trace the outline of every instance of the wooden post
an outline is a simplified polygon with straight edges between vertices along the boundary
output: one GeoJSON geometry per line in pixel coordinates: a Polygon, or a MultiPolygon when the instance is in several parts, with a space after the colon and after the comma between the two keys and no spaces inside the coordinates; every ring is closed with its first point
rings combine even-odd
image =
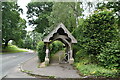
{"type": "Polygon", "coordinates": [[[45,60],[45,64],[48,65],[49,63],[49,47],[47,42],[46,44],[46,53],[45,60]]]}
{"type": "Polygon", "coordinates": [[[69,52],[68,45],[66,45],[66,51],[65,51],[68,56],[67,59],[69,62],[69,52]]]}
{"type": "Polygon", "coordinates": [[[73,55],[72,46],[71,44],[70,48],[69,52],[70,50],[70,55],[69,64],[73,64],[74,62],[73,55]]]}

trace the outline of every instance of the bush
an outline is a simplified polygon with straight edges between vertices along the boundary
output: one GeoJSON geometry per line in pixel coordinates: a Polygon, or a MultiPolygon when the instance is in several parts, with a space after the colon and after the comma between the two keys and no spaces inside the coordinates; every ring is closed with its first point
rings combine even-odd
{"type": "Polygon", "coordinates": [[[90,38],[90,40],[87,45],[88,47],[88,53],[94,54],[95,55],[100,54],[101,48],[101,47],[105,46],[106,41],[107,42],[110,42],[115,39],[116,39],[116,37],[118,33],[117,34],[117,29],[115,19],[115,17],[114,17],[112,12],[107,10],[102,10],[104,11],[96,11],[96,13],[91,16],[87,19],[86,19],[85,23],[87,24],[83,25],[87,28],[86,29],[84,33],[84,37],[85,36],[90,38]]]}
{"type": "Polygon", "coordinates": [[[106,69],[106,68],[99,66],[95,64],[86,64],[76,63],[74,64],[78,70],[83,74],[81,75],[88,76],[92,75],[95,76],[108,77],[118,77],[119,75],[117,70],[106,69]]]}
{"type": "Polygon", "coordinates": [[[92,54],[88,54],[85,50],[86,49],[81,49],[76,53],[75,58],[75,62],[82,64],[86,64],[97,63],[96,57],[92,54]]]}
{"type": "Polygon", "coordinates": [[[50,46],[51,52],[49,53],[54,54],[58,51],[63,49],[63,43],[59,41],[54,41],[50,46]]]}
{"type": "MultiPolygon", "coordinates": [[[[38,59],[39,57],[40,62],[44,62],[46,53],[45,54],[45,49],[46,49],[43,41],[40,41],[37,45],[38,59]]],[[[50,54],[54,54],[58,51],[63,49],[63,43],[59,41],[54,41],[53,43],[49,45],[50,54]]]]}
{"type": "Polygon", "coordinates": [[[45,58],[45,53],[46,55],[45,50],[45,46],[43,41],[40,41],[37,45],[38,59],[39,57],[40,62],[44,62],[45,58]]]}
{"type": "Polygon", "coordinates": [[[81,60],[83,61],[85,60],[83,59],[88,57],[88,54],[86,54],[85,50],[82,49],[78,51],[75,56],[75,62],[80,62],[81,60]]]}
{"type": "Polygon", "coordinates": [[[119,42],[110,42],[112,43],[109,42],[105,44],[107,45],[105,46],[101,49],[101,51],[100,55],[97,56],[98,60],[99,60],[101,65],[105,66],[106,68],[115,69],[120,69],[120,63],[119,65],[120,61],[120,48],[119,44],[120,44],[119,42]]]}
{"type": "Polygon", "coordinates": [[[79,48],[79,50],[76,54],[75,58],[75,62],[76,62],[80,65],[76,65],[77,69],[78,67],[81,73],[82,71],[84,74],[91,75],[88,73],[92,73],[97,76],[104,76],[108,77],[112,76],[113,77],[117,75],[118,75],[120,67],[119,62],[120,64],[120,58],[119,60],[120,54],[120,42],[116,42],[120,40],[118,26],[116,23],[116,18],[111,11],[105,10],[102,11],[96,11],[95,14],[91,15],[91,16],[84,20],[84,24],[81,25],[77,28],[76,29],[73,34],[76,36],[78,42],[76,46],[74,48],[76,49],[75,52],[78,50],[77,47],[79,48]],[[97,66],[99,65],[93,66],[91,65],[93,65],[98,62],[98,64],[102,65],[104,66],[97,66]],[[95,74],[93,70],[92,72],[91,70],[95,68],[96,69],[95,74]],[[110,68],[111,69],[106,69],[106,68],[110,68]]]}

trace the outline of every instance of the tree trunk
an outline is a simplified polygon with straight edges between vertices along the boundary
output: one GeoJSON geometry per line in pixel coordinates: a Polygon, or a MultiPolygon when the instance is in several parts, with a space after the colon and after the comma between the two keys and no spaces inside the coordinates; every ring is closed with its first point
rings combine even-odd
{"type": "Polygon", "coordinates": [[[4,50],[8,45],[9,40],[5,41],[4,50]]]}

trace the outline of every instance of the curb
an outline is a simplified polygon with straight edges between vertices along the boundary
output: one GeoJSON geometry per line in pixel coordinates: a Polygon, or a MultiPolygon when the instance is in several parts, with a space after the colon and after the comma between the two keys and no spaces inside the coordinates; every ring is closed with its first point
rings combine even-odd
{"type": "Polygon", "coordinates": [[[7,75],[4,75],[4,76],[0,78],[0,80],[4,79],[7,75]]]}
{"type": "Polygon", "coordinates": [[[36,56],[32,58],[27,60],[27,61],[24,62],[19,65],[19,67],[20,71],[27,74],[31,76],[42,78],[47,78],[48,79],[53,78],[57,78],[53,76],[48,76],[36,74],[31,72],[32,71],[24,70],[22,66],[22,65],[29,61],[30,60],[36,57],[36,56]]]}

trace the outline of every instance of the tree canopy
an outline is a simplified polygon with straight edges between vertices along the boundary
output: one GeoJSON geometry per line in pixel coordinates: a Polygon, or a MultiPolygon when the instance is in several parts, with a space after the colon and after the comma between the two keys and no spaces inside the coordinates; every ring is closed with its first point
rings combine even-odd
{"type": "Polygon", "coordinates": [[[50,32],[53,28],[54,27],[61,22],[65,24],[71,32],[72,32],[77,25],[78,19],[78,17],[82,15],[82,13],[83,9],[81,8],[80,7],[81,2],[80,4],[80,2],[74,3],[76,2],[65,2],[67,3],[60,2],[54,3],[56,2],[32,2],[30,3],[29,3],[27,7],[28,7],[28,11],[27,12],[28,16],[27,16],[29,20],[29,23],[33,25],[36,25],[35,30],[40,33],[44,33],[43,32],[47,34],[48,32],[49,34],[49,30],[50,32]]]}
{"type": "Polygon", "coordinates": [[[112,14],[116,14],[117,18],[118,23],[117,21],[117,23],[120,27],[120,1],[114,1],[116,2],[112,2],[104,3],[106,2],[98,3],[97,5],[97,9],[102,9],[106,8],[113,11],[114,13],[112,14]]]}
{"type": "Polygon", "coordinates": [[[62,22],[68,29],[71,33],[77,26],[78,21],[78,17],[82,15],[82,13],[83,9],[81,8],[80,7],[81,3],[79,2],[74,3],[76,2],[64,2],[66,3],[60,2],[56,2],[58,3],[54,3],[52,9],[52,11],[49,17],[48,18],[51,26],[54,27],[58,24],[62,22]]]}
{"type": "Polygon", "coordinates": [[[27,33],[26,32],[24,29],[26,28],[26,21],[20,17],[20,13],[19,12],[21,9],[17,6],[16,2],[2,2],[2,15],[3,13],[2,18],[2,40],[5,44],[5,46],[7,46],[9,41],[12,40],[17,41],[22,38],[25,36],[23,34],[27,33]]]}
{"type": "Polygon", "coordinates": [[[29,20],[29,24],[35,26],[36,26],[35,29],[36,31],[40,33],[44,33],[46,29],[48,29],[50,27],[49,22],[47,17],[49,16],[52,10],[52,7],[53,3],[51,2],[32,2],[27,5],[28,10],[27,13],[28,15],[27,16],[29,20]]]}

